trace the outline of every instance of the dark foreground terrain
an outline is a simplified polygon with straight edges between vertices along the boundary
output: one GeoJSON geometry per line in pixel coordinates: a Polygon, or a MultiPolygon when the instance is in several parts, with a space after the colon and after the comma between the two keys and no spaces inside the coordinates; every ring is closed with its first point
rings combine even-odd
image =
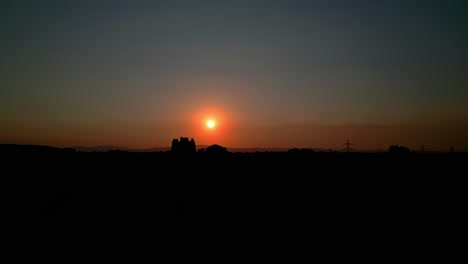
{"type": "Polygon", "coordinates": [[[467,260],[467,176],[468,154],[421,154],[411,153],[403,155],[352,153],[317,153],[304,151],[277,153],[244,153],[177,155],[169,152],[153,153],[112,152],[102,153],[83,153],[44,147],[1,145],[0,149],[2,170],[1,179],[2,240],[6,242],[1,259],[33,259],[56,260],[79,259],[202,260],[246,259],[307,260],[359,260],[404,259],[467,260]]]}

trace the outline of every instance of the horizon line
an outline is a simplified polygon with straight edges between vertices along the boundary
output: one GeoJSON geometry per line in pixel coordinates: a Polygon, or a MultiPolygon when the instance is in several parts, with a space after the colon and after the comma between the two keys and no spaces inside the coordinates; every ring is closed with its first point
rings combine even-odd
{"type": "MultiPolygon", "coordinates": [[[[8,145],[31,146],[39,146],[56,148],[61,149],[65,149],[69,148],[81,151],[76,148],[89,149],[92,151],[97,151],[91,149],[105,148],[109,148],[105,151],[119,150],[123,151],[136,152],[144,152],[145,150],[158,149],[164,149],[169,150],[172,148],[169,146],[160,147],[138,148],[133,148],[124,146],[108,145],[82,146],[78,146],[80,145],[61,147],[52,145],[30,144],[6,143],[0,143],[0,145],[8,145]]],[[[229,150],[251,150],[246,152],[257,152],[254,150],[275,150],[286,151],[294,149],[305,150],[309,150],[327,152],[346,152],[346,148],[340,149],[329,148],[309,147],[225,147],[229,150]]],[[[353,149],[351,152],[357,153],[362,152],[388,152],[388,146],[387,148],[363,149],[353,149]]],[[[449,153],[451,150],[441,150],[433,149],[435,150],[427,149],[429,150],[414,149],[408,148],[413,152],[422,153],[420,152],[431,153],[449,153]]],[[[195,149],[205,148],[216,144],[207,145],[209,144],[201,144],[195,149]]],[[[454,150],[454,152],[461,153],[468,152],[465,148],[460,150],[454,150]]],[[[397,143],[392,145],[398,145],[397,143]]]]}

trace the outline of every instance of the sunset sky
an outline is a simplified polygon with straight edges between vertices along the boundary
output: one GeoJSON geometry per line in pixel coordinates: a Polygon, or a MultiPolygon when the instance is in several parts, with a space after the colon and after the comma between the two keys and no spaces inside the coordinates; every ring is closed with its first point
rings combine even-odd
{"type": "Polygon", "coordinates": [[[340,0],[306,1],[244,0],[129,1],[83,0],[29,1],[1,0],[0,8],[0,143],[52,145],[57,147],[111,145],[141,148],[170,146],[172,139],[183,136],[194,138],[197,144],[217,144],[228,147],[293,147],[342,149],[348,137],[356,149],[375,149],[395,144],[417,149],[424,144],[430,150],[448,150],[452,144],[456,150],[468,150],[468,0],[430,0],[340,0]],[[206,126],[208,119],[215,122],[213,129],[206,126]]]}

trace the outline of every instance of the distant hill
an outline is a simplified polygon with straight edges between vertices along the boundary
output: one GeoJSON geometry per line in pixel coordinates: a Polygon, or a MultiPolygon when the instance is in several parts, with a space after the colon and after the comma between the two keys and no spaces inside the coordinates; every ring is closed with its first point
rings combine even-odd
{"type": "MultiPolygon", "coordinates": [[[[126,151],[131,152],[162,152],[169,151],[172,147],[157,147],[142,149],[137,149],[119,146],[107,145],[103,145],[99,146],[74,146],[65,148],[65,149],[70,148],[80,152],[106,152],[114,150],[126,151]]],[[[0,151],[22,151],[26,150],[31,151],[57,151],[63,149],[55,147],[40,145],[33,145],[11,144],[0,144],[0,151]]],[[[228,152],[241,153],[266,152],[286,152],[294,148],[269,148],[257,147],[243,148],[227,147],[228,152]]],[[[380,150],[377,149],[373,150],[355,150],[352,152],[371,153],[386,153],[388,149],[382,149],[380,150]]],[[[301,149],[309,149],[316,152],[329,152],[331,149],[313,148],[298,148],[301,149]]],[[[210,145],[197,145],[197,149],[206,148],[210,145]]],[[[445,153],[440,151],[426,151],[426,153],[445,153]]],[[[346,152],[342,150],[338,152],[346,152]]]]}
{"type": "Polygon", "coordinates": [[[12,144],[0,144],[0,151],[5,152],[15,152],[20,151],[20,152],[24,151],[33,152],[48,152],[59,151],[62,149],[58,148],[49,146],[39,145],[32,145],[12,144]]]}
{"type": "MultiPolygon", "coordinates": [[[[116,150],[134,152],[154,152],[167,151],[171,149],[171,147],[156,147],[144,149],[136,149],[125,147],[119,146],[105,145],[100,146],[89,147],[81,146],[75,146],[69,147],[81,152],[94,152],[92,151],[101,152],[107,152],[111,150],[116,150]]],[[[233,152],[278,152],[287,151],[291,148],[254,148],[256,147],[248,148],[231,148],[227,147],[228,151],[233,152]]],[[[196,147],[197,149],[206,148],[210,145],[197,145],[196,147]]],[[[316,151],[321,151],[321,149],[312,149],[316,151]]]]}
{"type": "Polygon", "coordinates": [[[103,145],[101,146],[90,147],[78,146],[73,146],[69,148],[71,148],[81,152],[94,152],[92,151],[101,152],[107,152],[111,150],[116,150],[134,152],[154,152],[167,151],[171,149],[170,147],[156,147],[144,149],[134,149],[125,147],[108,145],[103,145]]]}
{"type": "MultiPolygon", "coordinates": [[[[142,149],[137,149],[120,146],[106,145],[99,146],[75,146],[67,147],[75,150],[81,152],[106,152],[114,150],[133,152],[161,152],[169,151],[172,147],[157,147],[142,149]]],[[[59,150],[62,148],[50,147],[52,146],[32,145],[6,144],[0,144],[0,148],[3,150],[24,149],[41,151],[48,150],[50,151],[55,150],[59,150]]],[[[229,152],[285,152],[293,148],[267,148],[257,147],[243,148],[227,147],[229,152]]],[[[323,151],[328,153],[329,149],[307,148],[317,152],[323,151]]],[[[209,145],[197,145],[197,149],[205,148],[209,147],[209,145]]]]}
{"type": "MultiPolygon", "coordinates": [[[[89,147],[83,146],[75,146],[69,147],[81,152],[94,152],[92,151],[101,152],[107,152],[112,150],[116,150],[134,152],[152,152],[167,151],[171,149],[171,147],[157,147],[142,149],[136,149],[125,147],[119,146],[105,145],[100,146],[93,146],[89,147]]],[[[228,151],[233,152],[275,152],[288,151],[290,148],[254,148],[256,147],[248,148],[233,148],[227,147],[228,151]]],[[[210,145],[197,145],[196,147],[197,149],[206,148],[210,145]]]]}
{"type": "MultiPolygon", "coordinates": [[[[264,148],[260,147],[242,148],[233,148],[227,147],[228,151],[233,152],[285,152],[294,148],[264,148]]],[[[308,149],[319,152],[320,151],[328,152],[330,150],[326,149],[310,148],[305,148],[308,149]]]]}

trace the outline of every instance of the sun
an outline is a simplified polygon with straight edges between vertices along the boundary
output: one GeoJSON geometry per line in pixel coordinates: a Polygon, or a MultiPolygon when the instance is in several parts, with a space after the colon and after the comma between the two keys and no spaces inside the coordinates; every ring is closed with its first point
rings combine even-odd
{"type": "Polygon", "coordinates": [[[209,120],[206,122],[206,126],[211,129],[213,129],[216,125],[216,124],[213,120],[209,120]]]}

